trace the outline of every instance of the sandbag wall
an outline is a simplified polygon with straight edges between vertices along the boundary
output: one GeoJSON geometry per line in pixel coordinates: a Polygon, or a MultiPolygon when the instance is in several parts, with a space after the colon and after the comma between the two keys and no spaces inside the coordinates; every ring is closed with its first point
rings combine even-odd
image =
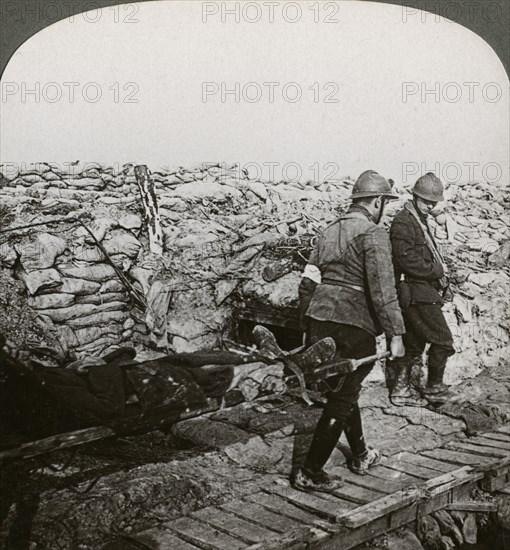
{"type": "MultiPolygon", "coordinates": [[[[25,282],[33,309],[50,320],[71,348],[80,353],[98,353],[124,342],[155,343],[178,352],[212,348],[232,334],[232,309],[252,301],[280,311],[296,305],[299,274],[308,256],[313,236],[345,209],[354,180],[347,178],[332,182],[270,182],[250,179],[248,173],[236,165],[210,164],[188,168],[168,167],[152,171],[164,235],[164,254],[160,257],[150,254],[133,164],[112,168],[94,163],[59,166],[50,162],[21,167],[7,164],[1,167],[0,202],[16,214],[15,225],[79,213],[86,213],[90,229],[131,283],[148,298],[148,312],[132,306],[128,292],[87,232],[75,225],[39,226],[18,236],[19,241],[1,244],[0,261],[25,282]],[[35,248],[49,253],[30,253],[35,248]]],[[[447,185],[448,202],[439,206],[430,225],[449,260],[456,299],[446,310],[459,353],[453,359],[457,368],[448,370],[455,381],[477,374],[483,366],[497,365],[508,353],[509,240],[508,198],[503,185],[472,183],[447,185]]],[[[407,188],[396,186],[401,199],[391,204],[387,221],[409,197],[407,188]]]]}

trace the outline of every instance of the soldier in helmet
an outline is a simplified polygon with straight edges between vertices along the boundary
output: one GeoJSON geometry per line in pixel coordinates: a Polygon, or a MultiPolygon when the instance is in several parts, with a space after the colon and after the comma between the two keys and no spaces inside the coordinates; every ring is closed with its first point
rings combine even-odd
{"type": "Polygon", "coordinates": [[[441,403],[453,397],[443,382],[443,377],[448,357],[454,354],[453,339],[441,309],[444,300],[450,297],[446,266],[427,224],[428,215],[438,202],[444,200],[442,182],[434,174],[429,172],[417,180],[412,191],[413,197],[395,217],[392,224],[390,234],[396,279],[399,286],[399,296],[406,327],[405,339],[406,355],[393,363],[396,382],[389,396],[395,405],[405,404],[418,405],[422,404],[411,388],[410,383],[411,370],[415,360],[421,356],[427,343],[431,344],[428,353],[428,380],[422,395],[430,402],[441,403]]]}
{"type": "MultiPolygon", "coordinates": [[[[338,357],[360,358],[376,354],[376,335],[384,332],[389,340],[392,358],[404,356],[403,338],[404,324],[397,298],[389,237],[379,224],[387,201],[396,198],[387,180],[375,171],[369,170],[360,175],[353,188],[351,206],[347,213],[327,227],[320,236],[306,266],[299,289],[301,318],[310,344],[329,336],[335,340],[338,357]]],[[[291,479],[293,486],[299,490],[331,492],[339,488],[343,480],[326,474],[323,469],[344,430],[352,452],[352,458],[348,464],[353,473],[363,474],[380,461],[380,452],[365,445],[358,399],[362,383],[373,367],[373,362],[347,375],[329,378],[324,411],[318,422],[304,465],[291,479]]]]}

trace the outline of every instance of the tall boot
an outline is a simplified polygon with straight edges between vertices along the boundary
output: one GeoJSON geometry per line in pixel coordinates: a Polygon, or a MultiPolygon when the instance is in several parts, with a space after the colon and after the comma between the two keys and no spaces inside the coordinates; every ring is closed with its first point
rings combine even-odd
{"type": "Polygon", "coordinates": [[[395,382],[390,394],[390,400],[393,405],[398,406],[405,406],[420,407],[425,406],[427,402],[414,393],[410,383],[410,376],[412,368],[412,362],[406,361],[396,361],[396,363],[393,367],[396,372],[395,382]]]}
{"type": "Polygon", "coordinates": [[[448,402],[452,404],[461,400],[461,395],[451,391],[447,385],[443,381],[444,373],[446,369],[446,364],[440,365],[430,365],[429,363],[427,385],[423,392],[424,398],[432,405],[439,406],[448,402]]]}
{"type": "Polygon", "coordinates": [[[443,383],[444,373],[446,369],[446,365],[435,365],[429,364],[428,371],[427,388],[431,388],[436,387],[440,385],[444,385],[443,383]]]}
{"type": "Polygon", "coordinates": [[[343,479],[339,476],[330,476],[323,471],[324,466],[330,457],[341,435],[343,427],[341,422],[327,415],[323,414],[318,422],[304,465],[294,478],[292,483],[294,488],[305,491],[316,491],[329,493],[333,492],[343,485],[343,479]]]}

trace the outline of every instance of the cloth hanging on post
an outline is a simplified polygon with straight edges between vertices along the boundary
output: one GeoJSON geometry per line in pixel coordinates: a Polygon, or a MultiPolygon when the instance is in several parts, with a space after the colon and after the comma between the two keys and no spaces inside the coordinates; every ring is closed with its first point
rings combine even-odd
{"type": "Polygon", "coordinates": [[[169,285],[160,280],[158,280],[152,283],[147,298],[147,307],[145,319],[145,323],[150,331],[150,337],[157,347],[167,349],[168,345],[167,332],[167,315],[172,294],[169,285]]]}

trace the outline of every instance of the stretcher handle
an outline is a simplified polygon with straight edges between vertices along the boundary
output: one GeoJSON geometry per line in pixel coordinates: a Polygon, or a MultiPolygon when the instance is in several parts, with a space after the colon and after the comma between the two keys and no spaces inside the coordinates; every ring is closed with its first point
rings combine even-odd
{"type": "Polygon", "coordinates": [[[374,355],[359,359],[353,359],[352,362],[353,370],[359,367],[372,362],[383,359],[388,358],[392,355],[390,351],[386,351],[386,352],[375,354],[374,355]]]}

